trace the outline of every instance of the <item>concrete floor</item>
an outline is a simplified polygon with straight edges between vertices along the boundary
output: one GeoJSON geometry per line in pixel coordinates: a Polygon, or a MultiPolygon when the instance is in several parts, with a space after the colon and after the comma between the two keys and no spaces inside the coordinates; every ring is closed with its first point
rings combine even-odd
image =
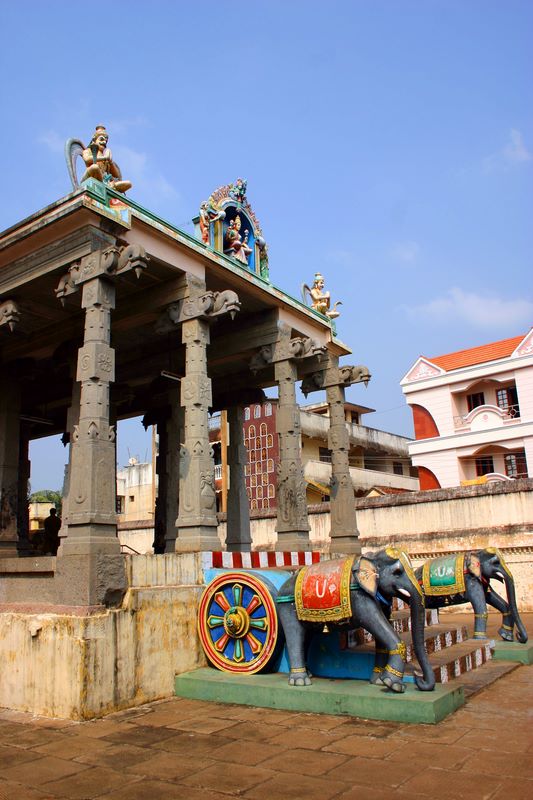
{"type": "MultiPolygon", "coordinates": [[[[99,798],[110,800],[225,800],[236,796],[252,800],[383,800],[429,798],[440,800],[524,800],[533,796],[533,666],[519,666],[503,675],[500,664],[486,665],[496,680],[485,688],[473,684],[465,706],[438,725],[414,725],[217,704],[177,698],[110,715],[104,719],[83,723],[52,720],[10,711],[0,712],[0,800],[79,800],[99,798]]],[[[524,615],[528,631],[533,629],[533,615],[524,615]]],[[[497,619],[491,616],[489,633],[497,627],[497,619]]]]}

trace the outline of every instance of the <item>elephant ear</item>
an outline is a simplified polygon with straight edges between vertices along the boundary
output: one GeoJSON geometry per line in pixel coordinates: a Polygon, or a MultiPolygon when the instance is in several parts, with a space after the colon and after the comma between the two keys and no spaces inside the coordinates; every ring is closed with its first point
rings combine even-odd
{"type": "Polygon", "coordinates": [[[468,562],[468,568],[471,574],[472,574],[477,578],[481,579],[481,565],[480,560],[476,554],[471,553],[468,562]]]}
{"type": "Polygon", "coordinates": [[[363,557],[360,557],[356,573],[356,577],[359,584],[365,591],[374,597],[376,596],[378,585],[378,572],[373,562],[363,557]]]}

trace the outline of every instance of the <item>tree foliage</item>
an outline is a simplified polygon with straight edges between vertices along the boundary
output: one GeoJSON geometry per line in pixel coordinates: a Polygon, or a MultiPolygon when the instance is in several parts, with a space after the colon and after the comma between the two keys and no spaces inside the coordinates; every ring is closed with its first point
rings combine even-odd
{"type": "Polygon", "coordinates": [[[48,489],[44,489],[32,493],[29,498],[29,502],[40,502],[53,504],[57,510],[58,515],[61,516],[62,506],[62,493],[59,491],[48,489]]]}

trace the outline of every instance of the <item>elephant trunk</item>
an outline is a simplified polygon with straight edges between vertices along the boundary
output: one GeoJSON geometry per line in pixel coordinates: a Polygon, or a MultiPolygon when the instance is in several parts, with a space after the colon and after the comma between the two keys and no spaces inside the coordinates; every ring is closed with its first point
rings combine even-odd
{"type": "Polygon", "coordinates": [[[506,573],[504,577],[506,588],[508,602],[513,621],[516,627],[517,631],[516,637],[519,642],[524,643],[528,642],[528,634],[519,614],[517,606],[514,582],[513,578],[506,573]]]}
{"type": "Polygon", "coordinates": [[[435,675],[431,666],[429,660],[425,647],[424,630],[425,626],[425,606],[423,596],[418,592],[416,588],[413,588],[410,601],[411,617],[411,632],[414,651],[422,672],[422,676],[415,674],[415,681],[419,690],[424,691],[432,691],[435,686],[435,675]]]}

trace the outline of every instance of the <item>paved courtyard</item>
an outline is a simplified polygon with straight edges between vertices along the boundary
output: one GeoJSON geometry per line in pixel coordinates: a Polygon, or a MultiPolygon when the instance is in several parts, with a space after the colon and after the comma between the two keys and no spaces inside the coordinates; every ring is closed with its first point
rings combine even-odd
{"type": "MultiPolygon", "coordinates": [[[[469,697],[464,707],[438,725],[414,725],[233,706],[177,698],[110,715],[104,719],[82,723],[44,719],[16,712],[0,711],[0,800],[80,800],[98,798],[109,800],[223,800],[236,796],[250,800],[357,800],[379,800],[429,798],[436,800],[522,800],[533,797],[533,666],[519,666],[509,672],[507,665],[495,661],[485,667],[497,680],[482,690],[472,680],[464,686],[469,697]]],[[[531,631],[531,615],[526,615],[526,624],[531,631]]]]}

